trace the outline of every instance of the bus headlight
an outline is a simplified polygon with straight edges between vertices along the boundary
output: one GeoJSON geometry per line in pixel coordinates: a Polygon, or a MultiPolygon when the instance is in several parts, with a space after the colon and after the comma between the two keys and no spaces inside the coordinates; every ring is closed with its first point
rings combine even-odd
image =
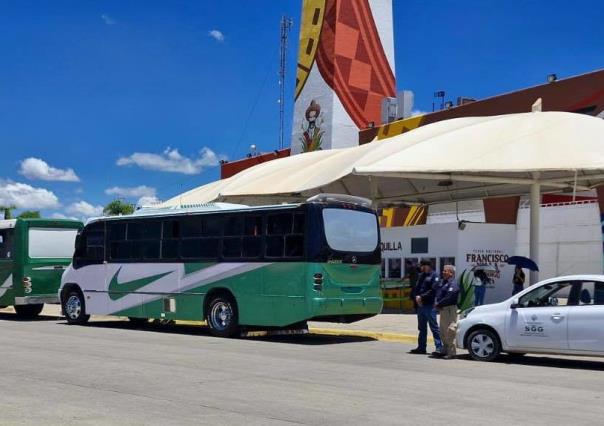
{"type": "Polygon", "coordinates": [[[476,308],[474,307],[467,309],[461,312],[459,319],[464,319],[476,308]]]}

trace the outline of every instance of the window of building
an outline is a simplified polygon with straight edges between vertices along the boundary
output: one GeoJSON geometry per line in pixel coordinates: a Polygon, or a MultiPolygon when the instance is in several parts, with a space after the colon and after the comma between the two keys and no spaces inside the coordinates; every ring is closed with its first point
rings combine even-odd
{"type": "Polygon", "coordinates": [[[401,263],[401,258],[389,258],[388,267],[388,277],[390,278],[399,279],[402,277],[401,274],[401,267],[402,261],[401,263]]]}
{"type": "Polygon", "coordinates": [[[424,253],[428,253],[428,238],[411,238],[411,253],[419,253],[417,254],[424,253]]]}

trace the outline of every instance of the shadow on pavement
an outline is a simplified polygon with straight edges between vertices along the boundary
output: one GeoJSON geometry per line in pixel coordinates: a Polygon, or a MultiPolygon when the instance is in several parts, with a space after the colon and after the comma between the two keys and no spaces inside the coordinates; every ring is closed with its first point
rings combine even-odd
{"type": "Polygon", "coordinates": [[[269,342],[278,343],[304,345],[328,345],[350,343],[355,343],[373,341],[378,341],[370,337],[354,336],[328,335],[312,334],[305,334],[303,335],[296,335],[268,336],[245,338],[248,339],[261,340],[269,342]]]}
{"type": "MultiPolygon", "coordinates": [[[[147,332],[166,333],[182,335],[203,336],[212,337],[207,327],[202,325],[162,324],[151,322],[147,324],[137,324],[122,320],[110,320],[106,321],[92,321],[80,327],[102,328],[132,330],[138,330],[147,332]]],[[[296,334],[294,335],[276,335],[262,336],[240,337],[241,340],[249,340],[264,341],[274,343],[306,345],[327,345],[376,341],[375,339],[367,337],[322,335],[316,334],[296,334]]],[[[61,322],[62,325],[69,325],[65,322],[61,322]]]]}
{"type": "Polygon", "coordinates": [[[0,320],[10,321],[27,322],[33,322],[46,321],[55,320],[55,321],[60,319],[60,317],[49,315],[41,315],[32,318],[20,317],[14,312],[0,312],[0,320]]]}
{"type": "MultiPolygon", "coordinates": [[[[603,359],[594,358],[592,359],[558,358],[554,355],[548,356],[535,355],[513,356],[503,354],[492,363],[503,364],[553,368],[604,371],[604,364],[603,359]]],[[[479,360],[474,362],[468,354],[458,356],[458,359],[466,360],[480,364],[479,360]]]]}

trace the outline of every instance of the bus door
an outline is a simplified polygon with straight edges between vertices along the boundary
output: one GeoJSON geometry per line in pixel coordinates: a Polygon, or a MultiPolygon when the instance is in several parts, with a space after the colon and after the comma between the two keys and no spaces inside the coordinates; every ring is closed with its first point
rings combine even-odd
{"type": "Polygon", "coordinates": [[[14,235],[14,228],[7,228],[3,229],[0,229],[0,307],[2,307],[14,304],[14,291],[13,287],[14,269],[14,255],[13,251],[14,235]]]}

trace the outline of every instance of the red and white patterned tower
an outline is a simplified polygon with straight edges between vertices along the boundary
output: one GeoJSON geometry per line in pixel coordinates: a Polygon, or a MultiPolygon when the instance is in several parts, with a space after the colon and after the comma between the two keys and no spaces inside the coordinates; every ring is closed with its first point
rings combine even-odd
{"type": "Polygon", "coordinates": [[[380,125],[381,102],[383,98],[395,96],[393,25],[391,0],[303,0],[292,138],[292,154],[321,149],[341,148],[358,145],[358,132],[371,124],[380,125]]]}

